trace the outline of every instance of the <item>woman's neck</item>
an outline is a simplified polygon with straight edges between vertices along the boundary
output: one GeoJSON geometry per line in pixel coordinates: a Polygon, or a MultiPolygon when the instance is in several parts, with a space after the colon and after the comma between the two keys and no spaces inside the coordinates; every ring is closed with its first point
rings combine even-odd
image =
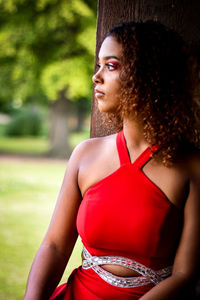
{"type": "Polygon", "coordinates": [[[131,157],[131,153],[139,153],[143,151],[145,151],[143,150],[149,146],[144,137],[143,131],[143,127],[140,122],[137,121],[132,119],[125,119],[123,123],[123,129],[126,142],[129,153],[131,157]]]}

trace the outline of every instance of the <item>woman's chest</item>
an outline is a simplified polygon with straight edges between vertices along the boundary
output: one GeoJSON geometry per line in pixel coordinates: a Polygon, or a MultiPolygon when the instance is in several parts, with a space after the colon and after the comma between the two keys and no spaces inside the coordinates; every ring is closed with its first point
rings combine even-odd
{"type": "MultiPolygon", "coordinates": [[[[170,202],[162,191],[139,170],[134,172],[130,166],[126,171],[122,168],[99,182],[90,188],[86,193],[80,207],[77,219],[77,225],[80,236],[93,248],[117,249],[121,252],[123,248],[133,253],[138,253],[141,255],[147,255],[156,256],[160,248],[164,248],[164,244],[169,240],[167,247],[167,252],[172,253],[177,238],[180,222],[178,209],[170,202]]],[[[163,255],[167,253],[165,248],[163,255]]]]}

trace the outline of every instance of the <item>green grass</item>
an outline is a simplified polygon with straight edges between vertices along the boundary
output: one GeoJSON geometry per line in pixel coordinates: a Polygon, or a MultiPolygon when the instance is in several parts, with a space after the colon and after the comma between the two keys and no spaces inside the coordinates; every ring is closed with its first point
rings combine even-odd
{"type": "Polygon", "coordinates": [[[31,154],[38,155],[47,152],[48,148],[48,140],[44,138],[38,137],[17,137],[19,138],[11,137],[5,137],[5,136],[0,138],[0,151],[6,153],[21,154],[19,153],[26,154],[31,154]]]}
{"type": "MultiPolygon", "coordinates": [[[[0,300],[22,300],[28,275],[34,257],[48,227],[53,210],[55,205],[66,167],[68,161],[32,160],[0,159],[0,214],[1,212],[0,224],[0,300]]],[[[11,154],[24,154],[32,156],[39,156],[45,154],[48,149],[49,143],[47,139],[40,137],[13,138],[4,136],[0,134],[0,152],[11,154]]],[[[65,282],[73,269],[81,263],[80,251],[81,253],[81,243],[79,238],[75,247],[61,282],[65,282]]],[[[85,139],[89,138],[89,129],[79,133],[72,133],[70,136],[70,143],[72,148],[85,139]]]]}
{"type": "MultiPolygon", "coordinates": [[[[5,153],[12,154],[16,154],[39,155],[43,155],[48,151],[49,147],[49,142],[47,138],[43,137],[13,137],[1,136],[0,134],[0,152],[5,153]]],[[[75,132],[72,132],[69,137],[70,144],[72,149],[79,143],[83,140],[89,138],[89,129],[85,129],[85,130],[79,133],[75,132]]]]}
{"type": "MultiPolygon", "coordinates": [[[[40,244],[47,229],[56,201],[59,191],[66,166],[66,161],[34,161],[0,160],[0,214],[1,212],[0,224],[0,300],[18,300],[23,298],[27,277],[35,254],[40,244]]],[[[63,281],[66,281],[67,277],[74,267],[80,265],[80,240],[78,243],[71,258],[64,276],[63,281]]]]}

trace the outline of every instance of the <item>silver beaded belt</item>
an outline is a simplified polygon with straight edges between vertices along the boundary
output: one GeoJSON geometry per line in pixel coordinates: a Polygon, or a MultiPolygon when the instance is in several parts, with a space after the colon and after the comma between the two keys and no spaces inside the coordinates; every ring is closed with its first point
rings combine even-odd
{"type": "Polygon", "coordinates": [[[110,284],[114,286],[125,288],[132,288],[152,283],[155,285],[162,281],[164,279],[171,275],[172,268],[171,266],[155,271],[131,259],[123,257],[117,256],[92,256],[84,246],[83,251],[83,258],[82,269],[92,269],[105,281],[110,284]],[[135,271],[142,275],[137,277],[123,277],[117,276],[107,271],[100,267],[100,265],[108,264],[119,265],[135,271]]]}

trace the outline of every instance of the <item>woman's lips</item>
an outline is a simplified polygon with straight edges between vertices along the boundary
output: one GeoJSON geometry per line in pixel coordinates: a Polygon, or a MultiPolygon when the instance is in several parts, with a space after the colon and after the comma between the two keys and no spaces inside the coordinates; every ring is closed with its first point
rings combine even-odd
{"type": "Polygon", "coordinates": [[[95,89],[95,96],[98,97],[103,97],[105,94],[101,91],[97,89],[95,89]]]}

